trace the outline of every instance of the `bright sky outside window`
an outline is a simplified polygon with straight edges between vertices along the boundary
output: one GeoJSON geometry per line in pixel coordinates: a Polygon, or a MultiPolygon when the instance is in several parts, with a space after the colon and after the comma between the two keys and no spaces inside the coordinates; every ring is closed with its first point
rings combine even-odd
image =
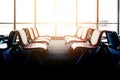
{"type": "MultiPolygon", "coordinates": [[[[75,27],[76,25],[76,9],[78,9],[78,16],[77,14],[78,22],[78,26],[82,26],[81,25],[85,26],[89,26],[94,25],[92,26],[96,27],[96,24],[91,24],[93,23],[97,23],[97,0],[78,0],[78,8],[76,8],[76,0],[36,0],[36,17],[37,27],[44,27],[42,31],[44,30],[43,34],[46,33],[46,35],[49,31],[52,32],[52,36],[56,34],[57,36],[67,34],[70,32],[72,32],[72,27],[75,27]],[[86,24],[87,23],[92,23],[90,24],[86,24]],[[71,29],[69,28],[70,26],[71,28],[71,29]],[[85,24],[81,24],[82,23],[83,23],[85,24]],[[55,31],[55,34],[53,34],[54,33],[55,31]],[[54,27],[51,27],[52,26],[54,27]],[[51,28],[48,28],[49,27],[51,28]]],[[[99,23],[102,23],[104,24],[102,24],[99,24],[99,29],[106,29],[113,30],[117,31],[117,17],[118,13],[117,9],[118,0],[99,0],[99,14],[98,19],[99,17],[99,23]],[[106,23],[108,24],[105,24],[104,23],[106,23]]],[[[16,28],[17,30],[19,26],[20,28],[18,29],[29,26],[33,28],[34,24],[28,24],[30,23],[34,23],[34,0],[16,0],[16,22],[19,23],[25,23],[23,24],[16,24],[16,28]],[[21,25],[22,27],[20,27],[21,25]]],[[[13,22],[14,24],[14,0],[0,0],[0,18],[1,30],[5,30],[7,27],[3,28],[1,27],[8,25],[6,26],[10,27],[13,26],[14,28],[13,22]],[[3,25],[2,25],[3,23],[7,25],[3,25]],[[9,24],[10,23],[12,24],[9,24]]],[[[10,29],[11,31],[11,28],[10,29]]]]}
{"type": "Polygon", "coordinates": [[[13,29],[13,24],[0,24],[0,35],[9,35],[10,31],[14,30],[13,29]]]}
{"type": "Polygon", "coordinates": [[[119,0],[99,0],[99,23],[103,23],[104,24],[99,24],[99,29],[106,30],[113,30],[117,32],[117,23],[116,25],[117,21],[117,3],[118,5],[117,1],[119,0]],[[110,24],[110,23],[114,23],[115,24],[110,24]]]}
{"type": "Polygon", "coordinates": [[[99,22],[104,23],[116,23],[117,21],[117,3],[118,5],[117,1],[119,0],[99,0],[99,22]]]}
{"type": "Polygon", "coordinates": [[[97,11],[96,7],[97,9],[96,5],[97,7],[97,2],[96,1],[98,0],[78,0],[78,22],[87,22],[85,23],[90,22],[91,22],[95,23],[97,18],[96,17],[97,13],[96,9],[97,11]]]}
{"type": "Polygon", "coordinates": [[[34,22],[34,0],[16,0],[16,22],[34,22]]]}
{"type": "Polygon", "coordinates": [[[57,0],[36,0],[36,12],[37,16],[36,14],[37,18],[36,16],[37,22],[48,23],[52,23],[50,22],[55,23],[55,1],[57,0]]]}
{"type": "Polygon", "coordinates": [[[14,0],[0,0],[0,22],[12,22],[13,24],[14,20],[14,0]]]}
{"type": "Polygon", "coordinates": [[[75,23],[76,21],[76,0],[57,0],[56,4],[57,6],[57,17],[56,15],[57,19],[57,23],[75,23]]]}

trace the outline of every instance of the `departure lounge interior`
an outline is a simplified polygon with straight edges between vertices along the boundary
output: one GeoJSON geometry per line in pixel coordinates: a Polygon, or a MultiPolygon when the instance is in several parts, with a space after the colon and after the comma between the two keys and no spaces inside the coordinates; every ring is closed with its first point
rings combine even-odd
{"type": "Polygon", "coordinates": [[[25,65],[30,64],[44,66],[91,66],[114,67],[120,69],[120,1],[118,0],[0,0],[0,63],[1,65],[12,64],[18,64],[25,65]]]}

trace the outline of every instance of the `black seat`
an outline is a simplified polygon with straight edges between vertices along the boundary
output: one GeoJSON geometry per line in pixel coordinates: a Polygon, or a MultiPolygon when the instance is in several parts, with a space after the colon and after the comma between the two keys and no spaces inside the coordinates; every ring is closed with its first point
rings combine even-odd
{"type": "Polygon", "coordinates": [[[79,42],[80,43],[75,43],[71,44],[70,49],[70,51],[73,55],[74,53],[76,57],[77,56],[78,59],[77,60],[76,64],[80,65],[83,64],[81,65],[85,64],[83,65],[89,65],[93,62],[93,58],[97,51],[101,43],[101,41],[102,35],[104,31],[103,30],[99,30],[95,29],[93,32],[92,36],[90,40],[90,43],[86,42],[87,43],[83,43],[79,42]]]}
{"type": "Polygon", "coordinates": [[[17,33],[15,31],[11,31],[8,38],[8,41],[7,41],[7,48],[2,51],[2,55],[5,62],[5,64],[11,64],[11,63],[21,63],[22,61],[21,60],[22,58],[20,57],[23,56],[21,55],[22,52],[21,52],[21,49],[18,43],[17,43],[17,40],[16,40],[17,39],[17,33]],[[18,56],[19,55],[19,56],[18,56]],[[20,55],[21,55],[21,56],[20,55]],[[16,59],[15,58],[16,58],[16,59]]]}
{"type": "Polygon", "coordinates": [[[35,64],[33,63],[38,64],[44,65],[43,64],[43,63],[41,59],[43,59],[47,54],[47,44],[43,43],[29,43],[25,32],[24,30],[16,30],[16,32],[18,35],[18,39],[20,43],[20,47],[21,47],[23,53],[24,51],[25,55],[27,52],[28,55],[27,56],[28,60],[27,60],[26,64],[29,63],[29,62],[35,64]]]}
{"type": "Polygon", "coordinates": [[[108,31],[110,32],[105,32],[107,33],[108,41],[108,49],[110,52],[115,62],[113,63],[117,62],[115,63],[119,63],[120,59],[120,41],[118,35],[115,31],[110,31],[112,32],[108,31]]]}
{"type": "Polygon", "coordinates": [[[120,51],[120,41],[118,36],[116,32],[114,31],[109,32],[111,31],[107,32],[106,31],[107,35],[109,44],[109,48],[110,47],[116,50],[120,51]]]}
{"type": "Polygon", "coordinates": [[[117,33],[114,31],[105,31],[107,38],[107,43],[102,43],[98,50],[97,51],[96,55],[95,56],[95,60],[97,64],[101,64],[105,66],[108,66],[111,67],[109,66],[116,67],[120,60],[120,51],[119,46],[120,48],[120,43],[117,33]]]}

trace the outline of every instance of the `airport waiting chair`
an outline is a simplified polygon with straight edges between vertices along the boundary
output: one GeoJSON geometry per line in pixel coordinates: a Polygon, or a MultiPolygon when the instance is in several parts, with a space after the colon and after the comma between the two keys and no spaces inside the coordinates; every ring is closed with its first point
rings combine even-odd
{"type": "Polygon", "coordinates": [[[22,51],[20,47],[18,42],[17,41],[17,34],[14,30],[10,32],[7,43],[7,48],[6,48],[2,51],[2,55],[5,63],[3,64],[23,64],[25,59],[24,54],[23,56],[22,51]]]}
{"type": "Polygon", "coordinates": [[[102,35],[104,31],[99,30],[95,29],[93,32],[90,42],[92,43],[73,43],[70,48],[73,48],[71,50],[73,55],[74,53],[77,57],[77,59],[76,64],[81,65],[89,65],[89,66],[93,64],[95,59],[94,58],[101,45],[101,41],[102,35]]]}
{"type": "Polygon", "coordinates": [[[51,38],[50,36],[41,36],[39,33],[38,29],[34,27],[31,28],[33,32],[36,39],[48,39],[50,42],[51,38]]]}
{"type": "Polygon", "coordinates": [[[47,45],[43,43],[28,43],[27,37],[25,31],[23,30],[16,30],[17,34],[18,32],[19,41],[21,45],[22,49],[26,50],[35,51],[40,51],[40,53],[45,53],[47,50],[47,45]]]}
{"type": "Polygon", "coordinates": [[[95,29],[89,28],[82,28],[82,31],[80,33],[81,36],[78,38],[71,38],[67,39],[66,43],[67,41],[67,43],[71,43],[71,44],[75,42],[85,42],[89,41],[91,37],[94,30],[95,29]]]}
{"type": "Polygon", "coordinates": [[[65,34],[64,39],[66,42],[68,38],[69,39],[73,38],[73,39],[78,37],[81,36],[82,31],[82,27],[78,27],[74,35],[66,35],[65,34]]]}
{"type": "Polygon", "coordinates": [[[118,35],[115,31],[108,31],[106,32],[108,40],[108,46],[107,44],[108,48],[108,49],[110,53],[112,56],[114,63],[119,62],[120,60],[120,41],[118,35]]]}
{"type": "Polygon", "coordinates": [[[43,58],[44,60],[47,55],[47,53],[48,47],[47,49],[47,44],[43,43],[28,43],[27,37],[25,31],[23,30],[16,30],[16,31],[18,34],[19,43],[21,47],[23,53],[24,51],[25,54],[29,54],[27,55],[27,59],[25,63],[26,64],[40,64],[44,65],[43,58]]]}
{"type": "Polygon", "coordinates": [[[89,43],[88,42],[84,43],[78,42],[77,43],[75,42],[71,44],[70,48],[74,51],[76,52],[77,50],[78,52],[80,48],[80,50],[83,49],[94,49],[98,48],[99,45],[101,40],[102,34],[104,31],[98,30],[96,29],[94,30],[89,43]]]}
{"type": "Polygon", "coordinates": [[[89,42],[88,41],[84,43],[82,42],[75,42],[70,45],[69,51],[71,55],[75,56],[76,60],[77,60],[76,64],[80,62],[80,63],[85,61],[85,63],[89,63],[93,62],[93,59],[97,51],[101,44],[101,39],[104,31],[103,30],[99,30],[95,29],[93,32],[93,33],[89,42]]]}
{"type": "Polygon", "coordinates": [[[117,51],[120,51],[120,41],[118,36],[116,32],[114,31],[107,31],[106,34],[107,34],[108,42],[109,47],[117,51]]]}
{"type": "Polygon", "coordinates": [[[36,39],[33,32],[31,28],[23,28],[23,29],[25,32],[27,36],[29,42],[32,43],[44,43],[49,44],[49,40],[44,38],[38,39],[36,39]]]}
{"type": "Polygon", "coordinates": [[[97,51],[95,57],[94,56],[94,61],[95,61],[97,65],[101,65],[111,67],[117,67],[119,63],[120,59],[120,41],[118,36],[116,32],[114,31],[105,31],[107,42],[103,43],[105,42],[103,42],[97,51]]]}

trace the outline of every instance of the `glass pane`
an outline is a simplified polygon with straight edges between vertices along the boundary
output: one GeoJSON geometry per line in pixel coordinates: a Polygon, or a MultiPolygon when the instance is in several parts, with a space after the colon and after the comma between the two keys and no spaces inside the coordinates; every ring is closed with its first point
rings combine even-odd
{"type": "Polygon", "coordinates": [[[16,0],[16,22],[34,22],[34,0],[16,0]]]}
{"type": "Polygon", "coordinates": [[[33,24],[16,24],[16,29],[20,29],[32,27],[35,25],[33,24]]]}
{"type": "Polygon", "coordinates": [[[47,23],[45,22],[49,23],[47,22],[51,23],[49,22],[55,22],[55,1],[57,0],[36,0],[36,9],[37,13],[36,14],[37,18],[36,16],[37,22],[38,22],[47,23]]]}
{"type": "Polygon", "coordinates": [[[0,24],[0,35],[9,35],[10,31],[14,30],[13,29],[13,24],[0,24]]]}
{"type": "Polygon", "coordinates": [[[40,35],[43,36],[49,35],[50,36],[55,36],[55,24],[37,24],[37,28],[39,32],[40,35]]]}
{"type": "Polygon", "coordinates": [[[75,23],[76,21],[76,0],[57,0],[56,6],[57,4],[56,8],[57,6],[57,17],[56,15],[57,19],[57,23],[75,23]]]}
{"type": "Polygon", "coordinates": [[[96,10],[97,6],[96,8],[97,4],[96,5],[97,1],[96,3],[97,0],[78,0],[78,22],[96,22],[96,18],[97,10],[96,12],[97,8],[96,10]]]}
{"type": "Polygon", "coordinates": [[[105,30],[116,31],[117,33],[117,24],[99,24],[99,29],[101,30],[105,30]]]}
{"type": "Polygon", "coordinates": [[[14,0],[0,0],[0,22],[13,22],[14,20],[14,0]]]}
{"type": "Polygon", "coordinates": [[[119,0],[99,0],[99,22],[104,23],[116,23],[117,21],[117,3],[118,5],[117,1],[119,0]]]}
{"type": "Polygon", "coordinates": [[[58,24],[56,30],[56,36],[61,36],[70,35],[74,35],[77,27],[76,28],[76,24],[58,24]]]}

